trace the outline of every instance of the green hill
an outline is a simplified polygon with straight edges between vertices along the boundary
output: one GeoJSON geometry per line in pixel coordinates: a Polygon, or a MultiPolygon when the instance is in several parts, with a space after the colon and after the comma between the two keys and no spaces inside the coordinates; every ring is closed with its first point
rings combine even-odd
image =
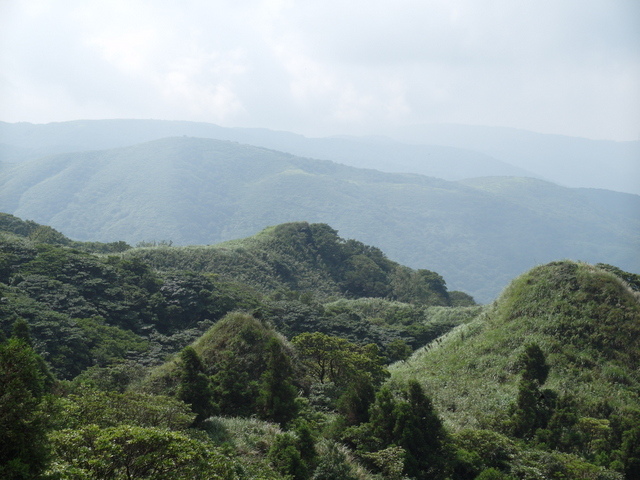
{"type": "Polygon", "coordinates": [[[451,305],[452,301],[446,288],[444,279],[434,272],[423,270],[414,271],[388,259],[381,250],[358,241],[341,239],[335,230],[325,224],[311,224],[304,222],[294,222],[268,228],[251,237],[210,246],[169,247],[165,246],[135,249],[128,252],[128,256],[139,258],[157,270],[185,270],[214,273],[227,280],[234,280],[251,286],[264,293],[283,291],[311,292],[318,298],[324,299],[334,297],[369,297],[388,298],[402,301],[406,300],[431,305],[451,305]]]}
{"type": "Polygon", "coordinates": [[[618,408],[637,400],[636,396],[640,390],[640,296],[620,278],[606,270],[586,264],[563,261],[537,267],[519,277],[510,284],[495,303],[478,319],[453,331],[436,344],[419,351],[407,364],[397,365],[394,374],[398,376],[416,375],[429,385],[447,418],[458,427],[490,425],[514,396],[519,376],[518,359],[527,344],[537,343],[545,353],[551,369],[546,385],[559,391],[573,392],[581,401],[581,407],[586,411],[596,407],[591,401],[600,402],[606,399],[618,408]]]}
{"type": "Polygon", "coordinates": [[[567,189],[538,180],[504,177],[461,183],[408,174],[391,174],[302,158],[271,150],[217,140],[186,138],[171,138],[114,150],[65,154],[20,164],[0,173],[0,210],[55,227],[73,239],[112,242],[170,241],[176,244],[211,244],[249,236],[269,226],[301,220],[332,225],[345,238],[355,238],[383,249],[389,257],[413,268],[426,268],[443,274],[452,289],[466,291],[482,302],[492,300],[510,279],[536,264],[560,258],[609,263],[630,271],[639,271],[638,248],[640,227],[636,212],[637,196],[609,192],[605,200],[599,191],[567,189]]]}
{"type": "Polygon", "coordinates": [[[539,423],[524,436],[543,449],[551,447],[568,453],[580,455],[604,466],[614,465],[621,458],[624,440],[640,426],[638,398],[640,391],[640,304],[638,276],[626,275],[633,285],[611,272],[624,273],[609,266],[596,267],[588,264],[563,261],[537,267],[515,279],[491,307],[474,321],[458,328],[416,354],[404,364],[397,364],[392,370],[392,383],[407,378],[417,378],[433,396],[435,404],[449,427],[455,431],[467,429],[489,429],[508,435],[518,436],[518,404],[523,394],[523,359],[531,344],[539,347],[549,367],[548,379],[542,381],[535,401],[539,423]]]}
{"type": "Polygon", "coordinates": [[[0,331],[8,334],[14,321],[22,317],[30,325],[39,350],[50,363],[56,374],[63,378],[72,378],[91,366],[105,367],[126,358],[144,365],[156,364],[195,339],[230,311],[252,311],[290,337],[300,333],[318,331],[346,338],[356,343],[375,343],[389,359],[402,358],[409,346],[415,349],[470,317],[467,312],[460,317],[433,312],[429,308],[474,305],[473,299],[461,292],[449,292],[441,276],[428,270],[413,270],[391,261],[379,250],[354,240],[343,240],[328,225],[302,223],[279,225],[252,237],[212,247],[177,247],[131,248],[121,242],[108,244],[72,241],[51,228],[5,214],[0,217],[0,291],[4,300],[0,305],[0,331]],[[378,307],[369,310],[349,302],[366,297],[378,307]],[[329,306],[328,300],[347,302],[329,306]]]}

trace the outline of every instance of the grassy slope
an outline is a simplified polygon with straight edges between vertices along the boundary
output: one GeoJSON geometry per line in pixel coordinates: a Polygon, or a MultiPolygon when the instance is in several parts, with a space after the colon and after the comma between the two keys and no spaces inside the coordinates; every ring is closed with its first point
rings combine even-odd
{"type": "Polygon", "coordinates": [[[444,418],[454,429],[466,427],[492,427],[501,421],[515,399],[519,377],[517,359],[527,343],[538,343],[546,355],[552,371],[544,387],[563,393],[571,392],[576,396],[584,415],[597,416],[598,409],[607,401],[615,410],[638,404],[640,384],[640,298],[617,277],[594,266],[570,262],[556,262],[535,268],[514,280],[487,312],[472,323],[460,327],[432,346],[416,353],[409,361],[393,367],[392,382],[415,376],[425,384],[444,418]]]}

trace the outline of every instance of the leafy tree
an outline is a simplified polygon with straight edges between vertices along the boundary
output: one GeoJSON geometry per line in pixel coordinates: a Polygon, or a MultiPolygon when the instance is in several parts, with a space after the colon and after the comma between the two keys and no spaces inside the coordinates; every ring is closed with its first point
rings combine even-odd
{"type": "Polygon", "coordinates": [[[343,287],[346,292],[349,296],[360,297],[385,297],[391,292],[386,272],[370,257],[363,255],[354,255],[347,261],[343,287]]]}
{"type": "Polygon", "coordinates": [[[540,423],[539,415],[540,407],[539,402],[541,393],[537,382],[533,380],[522,378],[519,384],[518,391],[513,418],[513,434],[518,437],[523,438],[532,438],[537,428],[544,428],[540,423]]]}
{"type": "Polygon", "coordinates": [[[448,293],[451,304],[451,306],[456,307],[468,307],[477,305],[474,299],[471,295],[464,292],[458,291],[449,291],[448,293]]]}
{"type": "Polygon", "coordinates": [[[482,471],[474,480],[515,480],[513,476],[507,474],[495,468],[491,467],[482,471]]]}
{"type": "Polygon", "coordinates": [[[438,305],[447,306],[451,304],[450,298],[446,288],[446,284],[442,276],[430,270],[422,269],[415,271],[405,267],[400,267],[395,270],[392,279],[392,284],[393,288],[392,297],[399,301],[424,305],[438,305]]]}
{"type": "Polygon", "coordinates": [[[51,438],[57,461],[48,473],[57,478],[65,480],[192,480],[196,478],[212,478],[224,480],[236,480],[236,465],[231,459],[200,439],[193,439],[183,433],[156,428],[149,428],[126,425],[105,428],[101,428],[96,425],[89,425],[77,430],[65,429],[52,433],[51,438]]]}
{"type": "Polygon", "coordinates": [[[369,410],[371,405],[375,399],[375,389],[370,379],[364,376],[354,379],[347,388],[338,401],[338,410],[343,416],[347,425],[357,425],[369,421],[369,410]]]}
{"type": "Polygon", "coordinates": [[[406,342],[399,338],[392,341],[386,345],[385,351],[386,355],[390,362],[403,361],[408,359],[412,355],[412,350],[410,346],[406,342]]]}
{"type": "Polygon", "coordinates": [[[627,479],[640,478],[640,426],[637,425],[632,428],[624,432],[622,438],[622,442],[620,450],[620,455],[623,467],[623,470],[627,479]]]}
{"type": "Polygon", "coordinates": [[[217,372],[211,377],[213,393],[213,397],[220,414],[230,416],[249,416],[256,413],[256,400],[259,394],[259,384],[257,380],[253,380],[251,373],[244,369],[239,364],[238,359],[232,352],[228,351],[219,359],[216,365],[217,372]]]}
{"type": "Polygon", "coordinates": [[[525,349],[519,360],[519,364],[521,365],[522,377],[523,379],[537,382],[539,386],[542,386],[545,382],[548,376],[550,368],[546,361],[545,355],[537,344],[528,344],[525,349]]]}
{"type": "Polygon", "coordinates": [[[308,422],[304,420],[297,420],[294,431],[297,436],[297,445],[303,460],[311,470],[314,466],[318,455],[312,430],[308,422]]]}
{"type": "Polygon", "coordinates": [[[402,447],[404,454],[404,474],[416,479],[439,478],[443,477],[448,459],[446,444],[446,434],[441,421],[435,412],[431,402],[418,382],[412,379],[396,396],[387,386],[380,389],[376,397],[376,401],[371,408],[369,427],[373,439],[361,441],[360,447],[371,452],[378,451],[394,446],[402,447]]]}
{"type": "Polygon", "coordinates": [[[11,337],[22,341],[28,346],[32,347],[33,345],[30,333],[30,329],[27,322],[23,318],[19,318],[14,322],[12,330],[11,337]]]}
{"type": "Polygon", "coordinates": [[[373,465],[382,473],[384,480],[407,480],[407,477],[403,474],[406,454],[406,451],[401,447],[394,445],[375,452],[359,452],[362,458],[373,463],[373,465]]]}
{"type": "Polygon", "coordinates": [[[332,442],[327,444],[326,450],[322,456],[320,461],[313,474],[312,480],[355,480],[357,479],[350,464],[347,462],[347,458],[344,452],[334,443],[332,442]]]}
{"type": "Polygon", "coordinates": [[[192,424],[196,416],[191,410],[190,406],[181,401],[171,397],[129,391],[124,393],[102,391],[89,388],[81,388],[75,393],[68,395],[65,399],[65,406],[61,423],[64,427],[77,429],[90,424],[97,425],[103,428],[112,427],[124,424],[145,427],[152,427],[173,430],[185,430],[192,424]]]}
{"type": "Polygon", "coordinates": [[[394,434],[395,423],[396,399],[391,389],[385,385],[380,389],[376,395],[375,403],[371,407],[369,424],[370,424],[374,439],[378,442],[377,449],[392,445],[395,439],[394,434]]]}
{"type": "Polygon", "coordinates": [[[319,383],[334,382],[341,385],[347,384],[355,378],[362,375],[369,378],[374,385],[379,385],[389,374],[384,367],[377,347],[372,344],[361,347],[341,338],[316,332],[314,333],[303,333],[293,338],[292,343],[301,357],[307,361],[313,379],[319,383]]]}
{"type": "Polygon", "coordinates": [[[525,349],[519,360],[522,372],[522,376],[519,384],[517,397],[512,421],[514,435],[521,438],[533,438],[537,429],[544,429],[551,415],[551,404],[555,393],[548,391],[542,393],[540,386],[546,381],[549,371],[544,354],[537,344],[530,344],[525,349]]]}
{"type": "Polygon", "coordinates": [[[393,435],[397,444],[406,450],[405,473],[416,478],[436,478],[442,475],[446,458],[445,446],[446,434],[441,421],[434,410],[431,401],[426,395],[421,385],[415,380],[411,380],[404,395],[404,401],[398,403],[394,411],[395,423],[393,435]]]}
{"type": "MultiPolygon", "coordinates": [[[[482,469],[493,468],[501,470],[507,469],[511,460],[516,452],[515,442],[506,436],[490,430],[474,429],[469,428],[459,431],[453,435],[454,444],[458,451],[464,451],[470,453],[476,459],[480,459],[482,469]]],[[[473,466],[478,467],[477,463],[474,459],[473,466]]]]}

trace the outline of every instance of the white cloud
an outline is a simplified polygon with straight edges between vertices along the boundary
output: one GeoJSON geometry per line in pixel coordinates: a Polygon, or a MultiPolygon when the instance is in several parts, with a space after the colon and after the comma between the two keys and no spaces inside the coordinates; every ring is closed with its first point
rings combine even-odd
{"type": "Polygon", "coordinates": [[[640,4],[629,0],[522,0],[393,0],[307,2],[290,0],[213,1],[85,0],[5,0],[0,9],[0,119],[42,122],[77,118],[136,117],[209,121],[225,125],[262,126],[313,134],[382,132],[386,126],[428,122],[445,122],[502,125],[548,132],[603,138],[636,138],[640,132],[640,31],[640,4]]]}

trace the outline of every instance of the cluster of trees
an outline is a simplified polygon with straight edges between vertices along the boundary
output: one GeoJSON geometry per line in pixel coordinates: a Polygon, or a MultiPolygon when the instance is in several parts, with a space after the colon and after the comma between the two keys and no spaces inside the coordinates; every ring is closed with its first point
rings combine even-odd
{"type": "MultiPolygon", "coordinates": [[[[113,254],[132,250],[124,243],[105,244],[73,242],[52,229],[4,215],[0,220],[0,311],[0,373],[3,379],[0,407],[4,430],[2,478],[193,478],[289,478],[347,478],[355,462],[340,444],[339,432],[364,416],[387,374],[386,362],[406,357],[435,331],[453,328],[457,320],[441,322],[429,331],[428,298],[417,294],[409,304],[390,300],[392,291],[398,291],[397,267],[378,250],[354,241],[343,241],[327,226],[284,226],[269,242],[276,277],[288,282],[268,290],[230,280],[224,267],[221,275],[211,272],[153,268],[143,255],[113,254]],[[281,431],[267,442],[254,466],[230,458],[240,453],[207,435],[210,418],[257,418],[279,426],[281,431]],[[386,309],[386,321],[374,319],[349,303],[326,308],[326,291],[299,291],[301,271],[289,262],[301,252],[314,256],[312,261],[335,285],[336,298],[351,302],[363,295],[379,296],[377,314],[386,309]],[[320,435],[323,428],[334,429],[333,435],[320,435]]],[[[434,304],[449,304],[444,280],[432,273],[434,304]]],[[[424,280],[405,279],[404,286],[424,280]]],[[[419,275],[406,268],[404,276],[419,275]]],[[[151,250],[168,249],[166,244],[151,250]]],[[[402,299],[411,300],[410,291],[402,299]]]]}
{"type": "Polygon", "coordinates": [[[578,455],[597,465],[603,465],[625,473],[627,478],[635,478],[640,476],[640,418],[640,411],[629,411],[622,415],[612,415],[611,406],[600,405],[600,412],[592,412],[600,418],[584,415],[580,410],[573,395],[569,392],[562,395],[551,389],[543,389],[549,373],[550,368],[540,347],[536,344],[529,344],[520,357],[521,374],[516,401],[513,406],[511,417],[506,423],[506,430],[515,437],[524,439],[538,447],[578,455]]]}
{"type": "Polygon", "coordinates": [[[17,320],[9,338],[0,343],[0,407],[3,431],[0,468],[3,478],[83,479],[90,478],[185,479],[189,477],[225,479],[436,479],[502,479],[529,478],[537,461],[549,463],[545,468],[567,478],[619,479],[616,473],[598,468],[598,459],[608,452],[629,479],[638,473],[640,448],[637,423],[630,416],[620,430],[598,420],[581,418],[569,403],[543,387],[550,368],[539,345],[530,344],[520,358],[521,379],[518,393],[506,415],[503,433],[480,430],[447,431],[422,385],[415,380],[387,383],[389,374],[375,345],[358,346],[344,339],[319,333],[302,333],[289,342],[268,325],[250,315],[234,313],[226,316],[200,339],[140,382],[131,379],[122,391],[103,387],[110,383],[80,376],[72,381],[60,381],[51,374],[45,361],[34,351],[26,322],[17,320]],[[236,434],[221,433],[219,423],[234,418],[257,418],[276,429],[248,453],[236,434]],[[552,450],[574,455],[570,469],[554,455],[542,458],[531,453],[552,450]],[[620,443],[609,437],[621,434],[620,443]]]}
{"type": "MultiPolygon", "coordinates": [[[[3,478],[21,479],[44,478],[48,479],[113,478],[168,479],[204,478],[229,479],[258,478],[273,479],[348,478],[354,467],[336,442],[348,424],[358,424],[388,373],[374,345],[360,347],[345,340],[318,333],[301,335],[289,343],[258,320],[247,315],[233,314],[225,318],[214,340],[227,348],[199,353],[203,344],[188,347],[155,378],[153,385],[165,394],[147,392],[149,385],[134,385],[122,392],[98,388],[95,383],[79,377],[71,382],[54,379],[42,358],[34,351],[26,322],[16,321],[11,337],[0,344],[0,409],[3,430],[0,469],[3,478]],[[214,415],[247,417],[256,416],[281,427],[259,459],[250,464],[233,458],[242,453],[231,445],[222,446],[208,434],[208,419],[214,415]],[[321,424],[332,423],[333,433],[326,436],[324,446],[319,437],[321,424]],[[246,356],[237,364],[223,361],[244,348],[246,356]],[[311,396],[314,385],[321,385],[323,399],[311,396]],[[327,448],[328,456],[320,458],[316,451],[327,448]],[[367,390],[368,394],[357,400],[353,394],[367,390]],[[338,419],[329,420],[335,412],[344,412],[338,419]],[[294,359],[301,363],[295,368],[294,359]]],[[[409,427],[416,415],[435,414],[417,385],[413,385],[409,396],[422,395],[423,411],[404,413],[413,417],[402,420],[409,427]]],[[[421,453],[409,445],[404,449],[417,455],[421,453]]]]}

